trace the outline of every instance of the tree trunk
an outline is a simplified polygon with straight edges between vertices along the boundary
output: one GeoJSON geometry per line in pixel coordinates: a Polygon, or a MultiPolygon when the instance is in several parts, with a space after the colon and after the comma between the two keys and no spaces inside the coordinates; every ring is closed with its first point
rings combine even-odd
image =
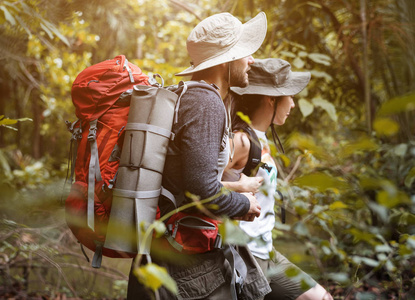
{"type": "MultiPolygon", "coordinates": [[[[9,89],[7,83],[7,81],[3,80],[0,84],[0,90],[2,98],[5,99],[9,98],[9,89]]],[[[4,137],[5,131],[6,130],[8,129],[2,126],[0,126],[0,148],[6,147],[5,146],[5,141],[4,137]]],[[[0,116],[3,115],[5,115],[5,102],[7,102],[3,100],[1,101],[0,102],[0,116]]]]}
{"type": "MultiPolygon", "coordinates": [[[[15,115],[16,119],[22,118],[22,114],[21,99],[19,93],[19,89],[18,85],[15,85],[14,88],[14,103],[15,115]]],[[[15,137],[15,143],[18,149],[21,149],[21,139],[22,137],[21,130],[22,127],[19,121],[16,125],[17,131],[15,137]]]]}
{"type": "Polygon", "coordinates": [[[364,95],[366,111],[366,124],[368,133],[370,136],[372,129],[372,116],[371,111],[370,82],[370,78],[368,64],[368,53],[367,30],[366,7],[366,0],[360,0],[361,10],[362,33],[363,45],[363,72],[364,80],[363,78],[364,91],[364,95]]]}
{"type": "Polygon", "coordinates": [[[32,139],[32,154],[33,158],[37,159],[41,158],[41,136],[40,132],[41,124],[41,113],[40,100],[37,90],[34,94],[33,92],[32,103],[33,124],[32,139]]]}

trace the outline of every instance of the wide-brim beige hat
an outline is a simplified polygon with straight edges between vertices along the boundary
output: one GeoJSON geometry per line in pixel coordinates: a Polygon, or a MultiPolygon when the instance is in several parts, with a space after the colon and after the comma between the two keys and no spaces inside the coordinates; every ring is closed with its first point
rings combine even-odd
{"type": "Polygon", "coordinates": [[[250,94],[273,96],[292,96],[297,94],[303,90],[306,87],[310,80],[311,76],[310,72],[291,72],[291,65],[285,60],[273,58],[269,58],[267,59],[255,59],[255,62],[251,66],[251,70],[248,72],[249,84],[246,88],[231,87],[232,91],[239,95],[250,94]]]}
{"type": "Polygon", "coordinates": [[[194,73],[220,64],[237,60],[251,55],[258,50],[265,38],[267,30],[267,22],[265,12],[261,12],[256,16],[243,24],[235,17],[228,13],[222,13],[211,16],[201,21],[191,32],[187,40],[187,50],[192,61],[190,67],[175,76],[186,76],[194,73]]]}

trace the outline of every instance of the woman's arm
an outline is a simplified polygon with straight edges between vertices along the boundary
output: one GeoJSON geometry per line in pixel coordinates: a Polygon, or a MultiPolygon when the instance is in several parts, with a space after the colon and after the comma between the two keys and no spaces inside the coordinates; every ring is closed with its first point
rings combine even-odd
{"type": "Polygon", "coordinates": [[[250,147],[250,140],[248,136],[245,132],[238,131],[234,134],[234,138],[229,140],[230,146],[230,150],[233,155],[227,166],[225,167],[225,171],[231,169],[231,168],[236,169],[244,168],[248,160],[250,147]]]}
{"type": "Polygon", "coordinates": [[[255,194],[255,193],[259,192],[259,187],[262,185],[263,179],[262,177],[249,177],[242,173],[241,172],[241,176],[239,180],[234,182],[230,181],[222,181],[223,186],[230,190],[232,190],[241,193],[245,192],[250,193],[250,192],[255,194]]]}
{"type": "MultiPolygon", "coordinates": [[[[232,159],[225,168],[225,172],[232,168],[235,169],[240,169],[244,168],[247,163],[249,155],[250,145],[251,142],[248,136],[245,132],[236,132],[233,140],[231,139],[229,140],[231,149],[231,154],[233,150],[233,155],[232,159]]],[[[234,182],[228,181],[222,181],[222,184],[228,189],[238,192],[248,192],[256,193],[261,185],[263,180],[263,177],[249,177],[241,173],[241,176],[239,180],[234,182]]]]}

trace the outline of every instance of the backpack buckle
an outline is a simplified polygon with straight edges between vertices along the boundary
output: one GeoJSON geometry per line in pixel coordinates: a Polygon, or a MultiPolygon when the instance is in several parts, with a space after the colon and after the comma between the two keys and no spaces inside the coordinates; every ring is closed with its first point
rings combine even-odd
{"type": "Polygon", "coordinates": [[[91,121],[90,124],[89,132],[88,137],[87,136],[88,141],[95,141],[96,139],[97,124],[97,120],[93,120],[95,121],[91,121]]]}
{"type": "Polygon", "coordinates": [[[214,242],[214,248],[217,249],[222,249],[223,243],[221,235],[218,233],[216,238],[214,242]]]}
{"type": "Polygon", "coordinates": [[[79,128],[75,128],[73,131],[73,133],[71,139],[73,140],[77,140],[82,138],[82,130],[79,126],[79,128]]]}

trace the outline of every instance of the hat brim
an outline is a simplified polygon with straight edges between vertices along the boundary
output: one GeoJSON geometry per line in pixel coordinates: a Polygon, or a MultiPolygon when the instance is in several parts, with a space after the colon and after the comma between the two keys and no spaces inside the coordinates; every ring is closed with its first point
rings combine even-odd
{"type": "Polygon", "coordinates": [[[310,80],[311,76],[311,72],[291,72],[289,77],[284,84],[279,86],[261,85],[260,83],[250,84],[246,88],[232,87],[231,88],[232,91],[239,95],[250,94],[262,95],[271,96],[291,96],[295,95],[299,93],[306,87],[310,80]]]}
{"type": "Polygon", "coordinates": [[[220,64],[237,60],[253,54],[260,48],[265,38],[267,30],[267,22],[265,12],[260,12],[259,14],[242,25],[242,32],[240,40],[231,48],[227,52],[205,61],[196,66],[192,66],[181,72],[174,75],[179,76],[186,76],[191,75],[196,72],[210,68],[220,64]]]}

